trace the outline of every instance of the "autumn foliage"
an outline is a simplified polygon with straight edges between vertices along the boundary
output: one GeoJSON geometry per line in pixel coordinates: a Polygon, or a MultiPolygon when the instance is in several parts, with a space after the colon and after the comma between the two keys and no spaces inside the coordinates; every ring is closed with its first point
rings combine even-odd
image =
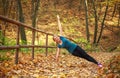
{"type": "MultiPolygon", "coordinates": [[[[104,68],[99,68],[95,65],[94,64],[87,61],[83,59],[72,56],[68,54],[61,54],[60,59],[59,57],[59,62],[56,62],[54,58],[55,55],[53,54],[49,54],[47,57],[43,54],[36,54],[35,59],[33,60],[31,60],[30,54],[22,53],[20,53],[19,62],[19,64],[17,65],[14,64],[14,59],[13,59],[6,61],[1,61],[0,64],[0,78],[22,78],[20,77],[25,78],[74,78],[72,77],[79,78],[119,78],[120,76],[119,71],[120,73],[120,64],[119,59],[120,61],[120,55],[117,55],[120,53],[88,53],[91,55],[102,62],[104,66],[102,67],[104,68]]],[[[12,58],[15,56],[11,55],[8,53],[7,55],[12,58]]]]}

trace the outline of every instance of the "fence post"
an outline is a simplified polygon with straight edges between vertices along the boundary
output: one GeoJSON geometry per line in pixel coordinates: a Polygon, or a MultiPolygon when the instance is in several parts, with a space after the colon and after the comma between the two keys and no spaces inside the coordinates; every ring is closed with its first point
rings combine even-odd
{"type": "Polygon", "coordinates": [[[46,34],[46,57],[48,53],[48,34],[46,34]]]}
{"type": "MultiPolygon", "coordinates": [[[[15,59],[15,64],[18,64],[19,50],[19,48],[20,47],[16,48],[15,59]]],[[[18,25],[17,30],[17,36],[16,41],[16,45],[19,46],[19,30],[20,28],[18,25]]]]}
{"type": "MultiPolygon", "coordinates": [[[[34,45],[35,40],[35,32],[36,31],[32,30],[32,45],[34,45]]],[[[34,46],[32,48],[32,59],[34,59],[34,46]]]]}

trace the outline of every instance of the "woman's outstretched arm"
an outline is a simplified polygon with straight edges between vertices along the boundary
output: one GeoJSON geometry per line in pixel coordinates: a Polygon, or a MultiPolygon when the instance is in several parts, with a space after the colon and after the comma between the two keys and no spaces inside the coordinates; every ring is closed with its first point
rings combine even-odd
{"type": "Polygon", "coordinates": [[[62,25],[61,27],[60,19],[59,15],[57,15],[58,25],[60,33],[60,36],[63,36],[62,25]]]}
{"type": "Polygon", "coordinates": [[[56,61],[58,61],[59,56],[60,52],[60,48],[57,48],[56,57],[56,61]]]}

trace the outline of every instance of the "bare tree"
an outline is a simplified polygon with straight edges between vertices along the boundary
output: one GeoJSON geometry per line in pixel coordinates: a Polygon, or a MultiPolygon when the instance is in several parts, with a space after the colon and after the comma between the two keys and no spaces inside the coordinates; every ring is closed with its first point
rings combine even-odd
{"type": "MultiPolygon", "coordinates": [[[[19,21],[23,23],[24,23],[24,19],[22,7],[21,2],[21,0],[17,0],[18,8],[19,13],[18,11],[19,15],[19,21]]],[[[20,28],[21,40],[23,44],[27,44],[27,41],[25,31],[24,27],[21,26],[20,28]]]]}
{"type": "Polygon", "coordinates": [[[90,41],[89,37],[89,33],[88,20],[88,7],[87,0],[84,0],[85,7],[85,11],[86,23],[86,31],[87,41],[89,42],[90,41]]]}
{"type": "Polygon", "coordinates": [[[31,9],[32,13],[32,25],[35,29],[36,25],[36,20],[39,7],[40,1],[41,0],[32,0],[32,11],[31,9]]]}
{"type": "MultiPolygon", "coordinates": [[[[9,15],[8,14],[8,12],[9,0],[1,0],[0,3],[1,3],[1,7],[2,11],[1,14],[5,16],[9,15]]],[[[8,23],[4,21],[2,25],[1,26],[1,30],[0,35],[1,33],[1,40],[3,46],[5,43],[5,32],[7,24],[8,23]]]]}
{"type": "MultiPolygon", "coordinates": [[[[35,0],[37,1],[33,0],[32,1],[32,11],[31,9],[32,13],[32,25],[34,29],[36,26],[36,20],[39,7],[40,1],[41,0],[35,0]]],[[[33,38],[32,42],[33,40],[32,45],[34,45],[35,37],[35,32],[33,30],[33,38]]],[[[32,49],[32,59],[34,59],[34,46],[32,49]]]]}
{"type": "Polygon", "coordinates": [[[98,25],[98,19],[97,12],[95,4],[95,0],[92,0],[93,8],[94,12],[95,24],[94,35],[94,39],[92,40],[94,40],[93,44],[96,44],[97,37],[98,25]]]}
{"type": "Polygon", "coordinates": [[[114,16],[116,11],[116,7],[117,7],[115,2],[114,7],[114,9],[112,13],[112,20],[114,16]]]}
{"type": "Polygon", "coordinates": [[[119,23],[120,25],[120,2],[119,2],[117,7],[119,15],[118,22],[118,26],[120,26],[119,23]]]}
{"type": "Polygon", "coordinates": [[[98,44],[101,38],[103,31],[104,24],[107,13],[108,9],[109,0],[107,0],[106,10],[105,11],[104,16],[102,21],[101,26],[100,34],[98,38],[97,43],[98,44]]]}

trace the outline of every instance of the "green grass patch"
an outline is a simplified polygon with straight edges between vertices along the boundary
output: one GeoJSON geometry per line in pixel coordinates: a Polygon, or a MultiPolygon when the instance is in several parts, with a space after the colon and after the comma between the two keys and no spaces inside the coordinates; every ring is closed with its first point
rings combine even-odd
{"type": "MultiPolygon", "coordinates": [[[[1,49],[0,54],[0,61],[5,61],[12,60],[12,58],[11,58],[7,55],[7,51],[4,50],[3,52],[1,49]]],[[[14,52],[9,53],[12,54],[14,52]]]]}
{"type": "Polygon", "coordinates": [[[6,61],[11,60],[13,59],[5,56],[0,56],[0,61],[6,61]]]}

